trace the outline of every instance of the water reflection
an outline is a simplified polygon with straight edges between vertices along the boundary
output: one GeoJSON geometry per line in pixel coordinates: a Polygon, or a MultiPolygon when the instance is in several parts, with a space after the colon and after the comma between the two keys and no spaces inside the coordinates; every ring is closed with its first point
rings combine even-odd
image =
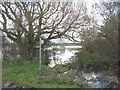
{"type": "Polygon", "coordinates": [[[107,82],[109,81],[105,80],[106,78],[107,77],[109,76],[103,76],[105,75],[101,73],[100,72],[96,74],[94,72],[88,73],[81,72],[83,73],[84,81],[84,82],[88,83],[91,87],[96,88],[117,88],[118,86],[114,83],[111,85],[112,84],[107,82]],[[105,79],[104,80],[104,78],[105,78],[105,79]]]}
{"type": "MultiPolygon", "coordinates": [[[[106,88],[110,87],[110,83],[109,85],[108,81],[107,81],[102,78],[106,78],[107,75],[103,75],[107,72],[104,72],[100,73],[102,72],[97,73],[93,72],[89,73],[86,73],[82,72],[84,78],[84,82],[88,83],[88,84],[92,86],[90,87],[97,88],[106,88]]],[[[68,50],[64,50],[63,52],[59,51],[56,51],[56,55],[55,56],[51,56],[51,60],[52,60],[50,64],[49,63],[49,67],[53,67],[57,64],[55,63],[59,64],[64,64],[70,62],[71,62],[70,59],[73,55],[74,57],[75,52],[77,52],[77,50],[70,50],[72,51],[68,50]],[[56,62],[54,61],[54,57],[58,59],[57,60],[56,62]]],[[[112,88],[117,88],[117,86],[115,85],[113,85],[112,88]]],[[[50,49],[54,48],[52,47],[50,48],[48,49],[50,49]]],[[[56,48],[60,48],[62,47],[58,47],[56,48]]],[[[66,46],[65,48],[67,48],[66,46]]]]}
{"type": "Polygon", "coordinates": [[[93,83],[92,86],[92,87],[97,88],[104,88],[108,87],[109,83],[108,85],[108,82],[102,81],[97,81],[93,83]]]}

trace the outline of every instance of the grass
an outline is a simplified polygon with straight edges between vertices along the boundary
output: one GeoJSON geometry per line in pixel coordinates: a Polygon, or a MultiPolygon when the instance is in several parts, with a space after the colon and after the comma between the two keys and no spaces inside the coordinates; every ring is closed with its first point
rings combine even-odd
{"type": "MultiPolygon", "coordinates": [[[[34,87],[35,88],[79,88],[81,87],[75,84],[68,84],[62,83],[64,84],[59,83],[47,82],[41,82],[41,80],[39,74],[39,68],[38,70],[39,66],[38,65],[34,63],[35,64],[24,64],[16,65],[12,65],[4,66],[3,64],[2,72],[3,76],[3,80],[11,81],[12,82],[19,87],[20,86],[24,86],[32,88],[34,87]]],[[[52,72],[53,74],[53,70],[49,68],[46,66],[41,66],[46,70],[44,70],[45,72],[43,73],[47,72],[47,75],[50,76],[51,74],[52,72]]]]}

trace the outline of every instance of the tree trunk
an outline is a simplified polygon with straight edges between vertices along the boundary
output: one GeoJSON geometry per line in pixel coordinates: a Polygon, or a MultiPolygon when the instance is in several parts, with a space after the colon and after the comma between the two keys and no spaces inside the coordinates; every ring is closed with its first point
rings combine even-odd
{"type": "Polygon", "coordinates": [[[23,42],[19,42],[18,45],[19,51],[21,58],[24,58],[22,59],[30,61],[34,60],[35,56],[35,51],[34,44],[35,46],[34,42],[30,41],[27,42],[27,40],[23,42]]]}

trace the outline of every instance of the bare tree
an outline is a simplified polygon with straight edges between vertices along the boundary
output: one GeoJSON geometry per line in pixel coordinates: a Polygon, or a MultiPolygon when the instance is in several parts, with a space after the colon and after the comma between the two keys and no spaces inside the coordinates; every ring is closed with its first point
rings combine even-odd
{"type": "MultiPolygon", "coordinates": [[[[3,19],[0,19],[0,23],[2,26],[0,29],[1,30],[13,41],[17,43],[22,57],[26,59],[32,60],[34,57],[34,53],[35,49],[34,48],[35,44],[39,39],[41,35],[45,37],[46,38],[42,38],[44,41],[43,49],[51,39],[54,39],[59,38],[67,34],[67,32],[73,31],[74,30],[82,25],[87,22],[83,22],[85,19],[86,13],[86,9],[85,4],[79,4],[75,11],[73,6],[72,8],[72,3],[67,3],[69,2],[64,3],[56,2],[51,2],[47,3],[43,2],[13,2],[15,3],[7,2],[3,2],[1,3],[0,3],[2,14],[1,12],[0,17],[3,19]]],[[[67,36],[69,36],[68,34],[67,36]]]]}

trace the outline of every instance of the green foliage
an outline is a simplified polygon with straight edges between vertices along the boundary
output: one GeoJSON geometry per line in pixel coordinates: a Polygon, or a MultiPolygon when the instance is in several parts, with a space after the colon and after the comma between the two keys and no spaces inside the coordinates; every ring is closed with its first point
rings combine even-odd
{"type": "Polygon", "coordinates": [[[75,54],[77,55],[76,56],[77,60],[76,63],[78,67],[78,70],[82,70],[86,72],[96,71],[94,72],[96,72],[107,69],[109,67],[106,67],[106,66],[102,60],[101,59],[100,55],[96,53],[90,54],[86,52],[79,52],[75,54]]]}
{"type": "Polygon", "coordinates": [[[100,10],[100,15],[104,17],[104,21],[100,28],[94,28],[94,27],[87,30],[84,30],[82,34],[81,32],[81,39],[82,51],[77,53],[76,52],[77,63],[76,63],[79,68],[79,70],[89,71],[93,71],[92,70],[97,72],[103,70],[110,70],[114,72],[114,74],[117,74],[118,69],[117,65],[118,59],[118,22],[117,13],[117,8],[115,4],[116,3],[105,3],[98,8],[101,8],[104,10],[100,10]],[[99,29],[99,33],[98,31],[99,29]]]}
{"type": "Polygon", "coordinates": [[[8,66],[21,65],[33,63],[38,63],[38,61],[36,60],[30,61],[29,59],[29,61],[22,58],[15,58],[17,59],[9,60],[3,60],[2,63],[4,68],[4,66],[8,66]]]}

